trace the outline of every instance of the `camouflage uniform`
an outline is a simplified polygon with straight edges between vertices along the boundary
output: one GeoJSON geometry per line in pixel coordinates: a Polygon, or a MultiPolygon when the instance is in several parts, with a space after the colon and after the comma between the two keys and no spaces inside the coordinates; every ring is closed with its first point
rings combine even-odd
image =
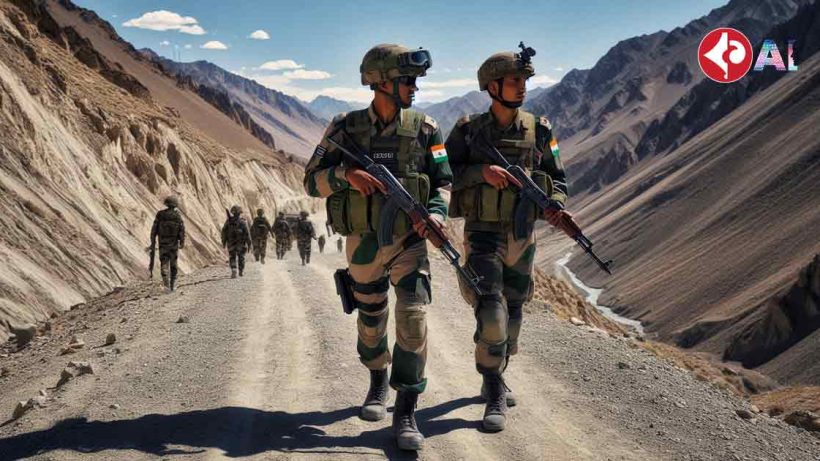
{"type": "Polygon", "coordinates": [[[255,218],[251,227],[251,234],[253,241],[253,247],[254,257],[256,261],[260,261],[263,265],[265,261],[267,241],[268,236],[273,234],[272,227],[264,214],[262,209],[257,210],[257,217],[255,218]]]}
{"type": "MultiPolygon", "coordinates": [[[[426,329],[424,305],[430,303],[429,268],[426,243],[413,231],[406,228],[391,246],[379,248],[374,231],[346,233],[347,259],[351,276],[358,283],[354,294],[358,304],[359,354],[362,362],[370,369],[384,369],[394,360],[391,384],[394,388],[421,393],[427,384],[424,372],[426,357],[426,329]],[[386,332],[388,313],[387,298],[388,280],[396,289],[397,338],[392,357],[389,351],[386,332]]],[[[427,206],[429,211],[442,217],[446,215],[447,206],[438,189],[451,183],[452,174],[445,155],[442,162],[433,159],[432,149],[442,145],[441,133],[435,121],[428,116],[403,108],[394,120],[386,125],[379,120],[372,105],[368,109],[336,116],[324,135],[349,127],[351,118],[365,119],[370,146],[398,142],[401,122],[412,117],[422,121],[414,138],[417,148],[418,162],[415,169],[428,177],[431,185],[427,206]]],[[[314,155],[307,166],[306,189],[311,196],[328,197],[336,193],[348,193],[349,185],[344,176],[348,164],[339,151],[333,148],[324,139],[317,149],[323,155],[314,155]]],[[[350,191],[352,196],[361,197],[358,192],[350,191]]],[[[373,196],[382,196],[378,191],[373,196]]]]}
{"type": "Polygon", "coordinates": [[[178,203],[175,197],[168,197],[165,201],[167,208],[158,212],[153,223],[150,237],[152,247],[156,246],[158,239],[159,247],[160,271],[165,287],[174,291],[178,270],[177,262],[178,258],[178,250],[184,247],[185,237],[185,228],[181,213],[177,208],[178,203]]]}
{"type": "Polygon", "coordinates": [[[296,226],[296,232],[297,246],[303,265],[310,263],[310,256],[312,244],[312,240],[316,238],[315,231],[313,224],[307,217],[308,216],[307,212],[302,212],[299,220],[296,226]]]}
{"type": "Polygon", "coordinates": [[[243,276],[245,264],[245,254],[250,251],[252,242],[247,223],[241,216],[241,210],[237,205],[231,208],[231,216],[228,218],[223,226],[221,234],[223,247],[228,249],[229,253],[229,259],[232,277],[236,277],[236,271],[238,267],[239,276],[243,276]]]}
{"type": "Polygon", "coordinates": [[[282,259],[287,251],[289,251],[292,244],[292,231],[290,225],[286,220],[283,213],[280,212],[273,225],[272,231],[276,240],[276,251],[277,259],[282,259]]]}
{"type": "Polygon", "coordinates": [[[323,251],[326,241],[326,239],[324,235],[320,235],[318,239],[318,243],[317,241],[319,247],[320,253],[323,253],[323,251]]]}
{"type": "MultiPolygon", "coordinates": [[[[522,307],[533,295],[532,271],[536,245],[533,229],[534,221],[543,217],[532,204],[526,229],[521,230],[516,238],[511,220],[518,198],[513,185],[499,191],[486,183],[481,170],[488,164],[494,163],[485,155],[486,147],[482,145],[487,139],[513,164],[518,165],[530,173],[534,181],[554,199],[564,203],[567,197],[566,179],[550,124],[545,117],[536,117],[519,109],[512,123],[507,128],[500,128],[492,111],[464,117],[457,122],[446,143],[454,175],[450,208],[450,217],[465,217],[464,236],[465,260],[483,279],[478,283],[484,295],[479,298],[462,285],[462,296],[473,306],[477,324],[474,336],[476,369],[484,376],[499,380],[511,357],[518,352],[518,340],[522,322],[522,307]]],[[[513,53],[501,53],[490,58],[482,67],[498,57],[512,60],[513,53]]],[[[486,80],[480,84],[482,90],[486,89],[486,80]]]]}

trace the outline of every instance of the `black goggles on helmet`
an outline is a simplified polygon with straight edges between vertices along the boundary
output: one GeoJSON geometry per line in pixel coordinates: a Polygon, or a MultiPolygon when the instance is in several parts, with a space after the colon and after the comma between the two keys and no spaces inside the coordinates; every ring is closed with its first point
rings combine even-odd
{"type": "Polygon", "coordinates": [[[417,77],[413,76],[411,76],[404,75],[396,78],[398,82],[407,86],[415,86],[416,84],[417,77]]]}
{"type": "Polygon", "coordinates": [[[398,56],[398,61],[399,67],[422,67],[426,69],[432,67],[432,60],[429,51],[421,49],[404,53],[403,53],[398,56]]]}

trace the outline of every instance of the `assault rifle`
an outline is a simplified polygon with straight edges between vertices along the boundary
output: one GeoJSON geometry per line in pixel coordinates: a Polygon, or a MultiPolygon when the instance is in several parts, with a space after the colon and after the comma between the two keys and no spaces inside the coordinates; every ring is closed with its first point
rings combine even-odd
{"type": "MultiPolygon", "coordinates": [[[[507,160],[489,140],[486,136],[480,137],[487,148],[487,153],[492,161],[502,167],[520,182],[522,186],[519,191],[519,197],[514,212],[514,234],[516,239],[525,238],[529,230],[527,224],[527,218],[530,211],[529,203],[534,203],[541,212],[548,210],[563,210],[564,206],[561,202],[551,199],[531,178],[520,166],[510,164],[507,160]]],[[[611,275],[612,260],[604,261],[597,256],[592,249],[593,244],[583,233],[579,225],[570,217],[564,214],[561,221],[557,227],[563,231],[579,245],[594,261],[600,269],[611,275]]]]}
{"type": "MultiPolygon", "coordinates": [[[[355,164],[361,167],[381,182],[386,188],[386,202],[381,212],[377,238],[380,246],[392,244],[393,226],[399,211],[404,211],[408,216],[414,225],[423,221],[429,231],[428,238],[450,263],[454,267],[461,278],[473,291],[478,296],[483,295],[477,283],[482,279],[467,264],[463,267],[459,264],[460,255],[443,232],[431,222],[433,218],[425,207],[414,199],[387,167],[374,161],[364,153],[360,147],[351,139],[346,139],[346,144],[352,147],[350,151],[330,137],[326,138],[330,144],[337,148],[355,164]]],[[[339,131],[340,135],[345,136],[344,131],[339,131]]]]}
{"type": "Polygon", "coordinates": [[[156,242],[154,241],[153,240],[151,246],[147,249],[149,253],[149,279],[153,279],[153,270],[155,262],[156,242]]]}

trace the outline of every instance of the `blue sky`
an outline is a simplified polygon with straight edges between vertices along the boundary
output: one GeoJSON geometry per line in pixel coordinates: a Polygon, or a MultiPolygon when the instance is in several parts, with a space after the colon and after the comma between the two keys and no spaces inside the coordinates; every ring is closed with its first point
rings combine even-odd
{"type": "Polygon", "coordinates": [[[308,0],[283,2],[251,0],[74,0],[78,5],[94,10],[116,28],[119,34],[139,48],[147,47],[168,58],[178,55],[182,61],[208,60],[228,70],[254,79],[265,85],[309,101],[320,93],[346,100],[368,101],[371,93],[359,83],[358,67],[364,53],[375,44],[389,42],[415,47],[422,46],[431,51],[434,65],[427,77],[421,80],[417,101],[437,102],[477,88],[475,73],[481,62],[493,52],[514,49],[521,40],[538,51],[533,61],[537,72],[531,86],[549,86],[573,68],[590,68],[613,45],[623,39],[681,26],[724,4],[727,0],[692,0],[682,1],[652,0],[612,1],[598,0],[581,2],[528,0],[445,2],[426,0],[397,2],[308,0]]]}

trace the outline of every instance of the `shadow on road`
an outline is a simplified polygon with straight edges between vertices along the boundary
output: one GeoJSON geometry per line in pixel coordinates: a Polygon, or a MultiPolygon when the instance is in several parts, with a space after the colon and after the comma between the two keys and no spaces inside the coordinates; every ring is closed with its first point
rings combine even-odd
{"type": "MultiPolygon", "coordinates": [[[[89,421],[85,418],[72,418],[61,421],[49,429],[17,435],[0,440],[0,453],[4,459],[19,459],[58,450],[71,450],[82,453],[94,453],[109,450],[137,450],[157,456],[198,453],[208,448],[220,448],[227,457],[250,456],[270,451],[324,453],[362,453],[361,448],[368,448],[391,459],[415,459],[416,453],[396,450],[389,427],[391,418],[373,425],[374,429],[355,436],[330,436],[321,428],[358,415],[358,407],[352,407],[326,412],[309,412],[292,414],[279,411],[272,412],[240,407],[223,407],[214,409],[193,411],[169,415],[151,414],[132,419],[109,421],[89,421]]],[[[478,403],[478,398],[462,398],[421,410],[417,413],[420,429],[429,438],[460,429],[478,429],[479,422],[460,419],[436,419],[458,408],[478,403]]]]}

